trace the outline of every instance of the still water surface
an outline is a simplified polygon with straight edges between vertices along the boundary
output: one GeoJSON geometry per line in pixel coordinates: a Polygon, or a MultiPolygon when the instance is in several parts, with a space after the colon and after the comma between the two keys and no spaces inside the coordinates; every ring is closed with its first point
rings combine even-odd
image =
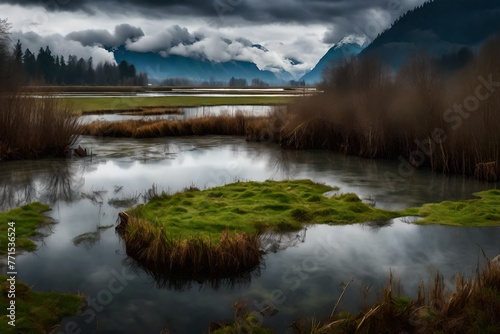
{"type": "Polygon", "coordinates": [[[473,192],[498,186],[456,176],[447,177],[421,170],[403,183],[392,185],[383,177],[386,172],[397,173],[398,163],[386,161],[373,161],[316,151],[300,152],[283,150],[273,144],[246,143],[242,138],[224,137],[179,138],[138,140],[95,139],[84,136],[79,144],[93,151],[93,157],[67,161],[57,160],[27,161],[2,163],[0,171],[0,204],[4,210],[31,200],[40,200],[53,206],[50,216],[57,221],[40,244],[37,253],[18,256],[19,279],[31,285],[37,291],[81,292],[88,296],[96,317],[89,313],[64,321],[62,331],[69,321],[75,321],[82,333],[158,333],[166,327],[176,333],[205,333],[211,321],[232,319],[231,307],[237,300],[247,300],[251,309],[260,309],[272,302],[279,312],[264,322],[281,333],[286,332],[290,324],[302,316],[327,317],[343,289],[338,284],[354,279],[341,304],[341,308],[355,310],[363,303],[361,288],[372,284],[373,294],[385,283],[391,270],[401,279],[408,294],[412,294],[422,279],[426,281],[439,269],[447,281],[453,282],[453,274],[460,272],[470,276],[476,267],[480,245],[490,258],[500,253],[500,228],[454,228],[439,226],[417,226],[398,220],[382,227],[373,223],[348,226],[311,226],[307,230],[283,236],[280,252],[266,254],[264,264],[258,271],[237,280],[212,283],[156,281],[127,258],[123,245],[113,228],[99,231],[98,226],[115,225],[118,212],[126,210],[110,199],[136,198],[140,203],[142,194],[154,184],[161,190],[175,192],[192,185],[202,188],[217,186],[238,180],[295,179],[305,178],[341,187],[341,192],[354,192],[375,202],[378,207],[398,209],[428,202],[471,198],[473,192]],[[73,238],[88,232],[94,232],[94,241],[75,244],[73,238]],[[271,300],[278,290],[283,294],[278,300],[271,300]],[[126,274],[118,284],[116,278],[121,274],[126,274]]]}
{"type": "Polygon", "coordinates": [[[261,105],[224,105],[220,106],[207,106],[195,107],[179,108],[182,113],[181,115],[170,114],[146,116],[140,115],[114,114],[86,115],[79,117],[80,121],[83,123],[88,123],[96,121],[115,121],[138,120],[180,120],[212,116],[226,115],[233,116],[239,113],[250,116],[266,116],[272,111],[274,107],[261,105]]]}

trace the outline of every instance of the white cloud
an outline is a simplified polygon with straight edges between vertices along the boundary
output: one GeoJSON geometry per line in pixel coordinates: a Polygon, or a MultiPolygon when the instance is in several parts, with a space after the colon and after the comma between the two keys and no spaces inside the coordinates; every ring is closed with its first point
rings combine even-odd
{"type": "Polygon", "coordinates": [[[180,44],[189,44],[193,43],[198,39],[204,37],[200,34],[191,34],[187,28],[180,27],[178,24],[165,29],[157,33],[145,36],[135,41],[129,41],[126,46],[128,50],[140,52],[153,52],[168,51],[173,47],[180,44]]]}
{"type": "MultiPolygon", "coordinates": [[[[124,40],[128,50],[140,52],[157,52],[165,56],[172,54],[204,58],[219,62],[231,60],[253,61],[261,69],[283,68],[298,77],[313,67],[332,45],[347,35],[360,34],[354,30],[383,29],[408,9],[423,2],[425,0],[375,1],[362,0],[352,1],[318,1],[309,4],[298,0],[283,2],[242,2],[231,12],[227,12],[222,18],[220,27],[210,26],[209,22],[213,22],[214,16],[200,14],[196,11],[183,11],[164,1],[160,7],[141,6],[138,2],[132,7],[130,0],[118,8],[104,5],[113,1],[93,2],[85,0],[87,11],[77,10],[78,6],[73,6],[74,11],[48,11],[41,5],[28,6],[0,4],[0,13],[9,19],[18,35],[34,32],[39,35],[39,39],[30,40],[24,35],[23,43],[33,51],[48,44],[54,53],[66,55],[73,54],[83,57],[93,56],[97,60],[112,60],[113,55],[97,45],[116,45],[124,40]],[[251,47],[251,43],[259,44],[267,48],[267,52],[251,47]],[[75,41],[63,40],[69,34],[68,38],[76,39],[89,46],[83,46],[75,41]],[[289,63],[290,58],[303,63],[293,66],[289,63]],[[161,6],[171,7],[172,11],[161,12],[161,6]],[[123,32],[115,27],[125,24],[123,32]],[[256,13],[262,13],[267,15],[252,16],[256,13]],[[379,26],[370,28],[369,24],[379,26]],[[399,6],[388,5],[395,3],[399,6]]],[[[206,5],[209,14],[214,11],[213,6],[206,5]]],[[[195,4],[186,4],[186,9],[195,4]]]]}
{"type": "Polygon", "coordinates": [[[80,58],[81,56],[85,59],[92,57],[94,61],[94,66],[101,62],[106,62],[115,63],[114,54],[98,46],[83,46],[78,42],[69,40],[59,34],[54,34],[46,36],[41,36],[33,32],[24,33],[20,32],[13,32],[10,37],[14,41],[20,40],[23,45],[23,49],[28,48],[36,55],[37,55],[40,48],[44,48],[48,45],[53,54],[63,56],[67,59],[68,55],[75,55],[80,58]]]}

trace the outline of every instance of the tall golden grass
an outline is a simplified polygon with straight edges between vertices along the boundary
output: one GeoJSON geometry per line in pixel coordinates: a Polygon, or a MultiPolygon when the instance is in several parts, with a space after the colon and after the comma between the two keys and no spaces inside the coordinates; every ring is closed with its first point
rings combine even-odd
{"type": "Polygon", "coordinates": [[[152,224],[143,220],[131,217],[121,212],[120,216],[121,222],[117,229],[125,243],[127,255],[135,259],[145,268],[152,272],[194,278],[221,278],[248,272],[258,267],[262,259],[259,237],[255,234],[237,233],[226,231],[222,233],[218,241],[214,243],[209,239],[199,238],[175,239],[170,237],[163,227],[152,224]]]}
{"type": "Polygon", "coordinates": [[[57,99],[49,97],[37,98],[27,96],[18,92],[10,92],[0,96],[0,160],[21,159],[33,159],[48,155],[53,156],[66,156],[69,152],[69,147],[74,144],[81,130],[78,119],[71,110],[57,99]]]}
{"type": "Polygon", "coordinates": [[[439,68],[436,62],[424,55],[416,55],[394,74],[374,59],[366,58],[354,58],[343,62],[325,74],[324,94],[300,99],[289,106],[289,116],[277,139],[285,147],[297,149],[324,149],[371,158],[402,158],[415,167],[427,166],[437,171],[477,176],[490,180],[500,179],[500,67],[500,37],[496,37],[485,44],[472,61],[455,73],[449,73],[439,68]]]}
{"type": "Polygon", "coordinates": [[[184,136],[219,135],[244,136],[247,132],[248,128],[255,127],[258,123],[263,122],[265,118],[259,117],[246,116],[242,113],[238,113],[234,116],[223,115],[172,121],[164,120],[156,121],[158,120],[135,120],[112,122],[94,122],[83,126],[83,134],[95,136],[127,137],[138,138],[149,138],[169,136],[184,136]]]}

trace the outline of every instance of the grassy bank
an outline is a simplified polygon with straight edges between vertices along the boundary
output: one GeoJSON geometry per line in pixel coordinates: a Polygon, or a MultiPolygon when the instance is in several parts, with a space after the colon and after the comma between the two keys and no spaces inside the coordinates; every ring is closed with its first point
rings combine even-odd
{"type": "MultiPolygon", "coordinates": [[[[388,333],[439,333],[443,334],[460,333],[500,333],[500,264],[487,262],[483,270],[478,270],[476,276],[471,278],[466,278],[462,275],[456,275],[454,291],[447,290],[442,276],[437,274],[434,280],[426,286],[422,282],[414,299],[408,297],[403,294],[401,284],[393,278],[391,273],[387,286],[381,292],[377,301],[370,306],[366,307],[356,314],[344,311],[338,305],[342,299],[342,293],[328,320],[321,320],[304,318],[296,321],[290,326],[295,334],[351,334],[388,333]]],[[[212,323],[208,332],[214,334],[228,333],[232,334],[248,332],[257,333],[275,333],[261,324],[266,310],[249,311],[245,303],[240,302],[235,304],[235,320],[230,323],[220,322],[212,323]],[[243,304],[243,309],[236,307],[243,304]]]]}
{"type": "Polygon", "coordinates": [[[328,198],[322,194],[333,189],[304,179],[303,181],[263,182],[242,182],[202,191],[194,189],[172,195],[164,195],[154,198],[145,205],[140,205],[120,215],[121,223],[118,229],[121,233],[125,242],[127,254],[152,270],[171,272],[177,275],[214,277],[215,276],[228,276],[252,269],[259,265],[261,257],[259,234],[266,231],[283,232],[301,229],[305,224],[316,223],[344,224],[376,220],[386,220],[400,216],[395,212],[390,212],[374,208],[365,204],[354,194],[339,195],[328,198]]]}
{"type": "Polygon", "coordinates": [[[0,332],[4,334],[13,334],[20,333],[41,334],[52,333],[57,327],[63,317],[70,316],[78,313],[85,301],[85,297],[81,295],[68,294],[48,292],[33,292],[30,287],[17,280],[15,285],[16,317],[15,328],[7,323],[11,320],[7,316],[7,310],[10,305],[10,301],[8,298],[10,284],[7,280],[7,276],[0,275],[0,280],[2,288],[2,296],[0,299],[0,308],[3,310],[0,325],[0,332]]]}
{"type": "Polygon", "coordinates": [[[36,250],[36,245],[30,238],[36,237],[38,234],[37,229],[50,222],[47,217],[42,214],[50,210],[49,206],[39,203],[33,203],[5,212],[0,212],[0,256],[7,254],[8,244],[9,242],[8,237],[9,228],[14,227],[15,231],[16,252],[19,253],[22,251],[32,251],[36,250]],[[8,222],[15,222],[15,225],[10,226],[8,222]]]}
{"type": "Polygon", "coordinates": [[[282,105],[289,102],[294,98],[286,97],[274,96],[226,97],[206,97],[185,95],[187,96],[151,97],[102,97],[80,98],[60,98],[60,100],[71,105],[77,112],[87,112],[108,110],[109,111],[116,110],[139,109],[145,107],[161,107],[165,108],[186,107],[211,106],[228,105],[282,105]]]}
{"type": "Polygon", "coordinates": [[[0,160],[27,159],[33,159],[45,156],[52,156],[63,157],[69,154],[70,148],[75,142],[81,130],[78,120],[71,109],[60,100],[53,98],[33,98],[15,92],[0,96],[0,160]]]}

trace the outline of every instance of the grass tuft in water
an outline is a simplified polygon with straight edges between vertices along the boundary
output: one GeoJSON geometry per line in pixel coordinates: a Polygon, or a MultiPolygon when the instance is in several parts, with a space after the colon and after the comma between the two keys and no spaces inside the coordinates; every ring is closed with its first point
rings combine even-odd
{"type": "Polygon", "coordinates": [[[408,215],[423,217],[423,219],[416,222],[418,224],[436,224],[454,226],[498,226],[500,223],[500,190],[489,190],[473,194],[480,198],[461,201],[446,201],[439,203],[435,203],[425,204],[421,207],[417,208],[412,208],[405,210],[405,214],[408,215]]]}
{"type": "Polygon", "coordinates": [[[32,251],[36,250],[36,244],[30,239],[39,235],[37,229],[47,224],[51,224],[52,223],[43,213],[51,210],[49,206],[36,202],[5,212],[0,212],[0,255],[5,255],[7,252],[9,240],[8,239],[8,232],[13,232],[8,228],[15,228],[15,237],[16,251],[32,251]],[[14,222],[11,226],[7,223],[14,222]]]}

